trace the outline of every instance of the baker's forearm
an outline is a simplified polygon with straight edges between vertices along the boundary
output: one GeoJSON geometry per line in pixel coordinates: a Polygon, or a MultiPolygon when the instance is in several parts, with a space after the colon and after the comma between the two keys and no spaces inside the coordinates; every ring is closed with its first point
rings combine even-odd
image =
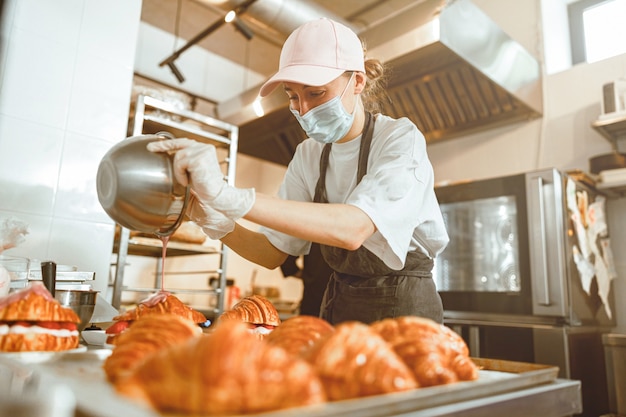
{"type": "Polygon", "coordinates": [[[357,249],[370,236],[375,232],[375,226],[369,217],[361,210],[354,206],[343,204],[324,204],[284,200],[257,193],[255,203],[245,218],[253,222],[290,235],[315,242],[351,250],[357,249]]]}
{"type": "Polygon", "coordinates": [[[248,260],[269,269],[273,269],[281,265],[286,259],[288,255],[274,247],[269,241],[265,235],[248,229],[236,223],[234,230],[221,239],[223,243],[233,250],[239,255],[248,260]]]}

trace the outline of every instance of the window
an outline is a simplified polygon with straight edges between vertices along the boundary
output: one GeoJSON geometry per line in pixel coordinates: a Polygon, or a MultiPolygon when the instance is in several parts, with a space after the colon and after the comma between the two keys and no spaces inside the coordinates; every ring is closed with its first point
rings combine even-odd
{"type": "Polygon", "coordinates": [[[585,62],[594,62],[624,53],[626,53],[626,26],[624,22],[626,18],[626,0],[579,0],[570,4],[568,8],[573,64],[585,62]]]}

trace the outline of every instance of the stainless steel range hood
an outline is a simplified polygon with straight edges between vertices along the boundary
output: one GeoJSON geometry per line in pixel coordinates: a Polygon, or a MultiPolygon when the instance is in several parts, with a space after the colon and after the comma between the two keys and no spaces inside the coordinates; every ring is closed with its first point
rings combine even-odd
{"type": "MultiPolygon", "coordinates": [[[[391,72],[388,84],[389,101],[384,104],[384,112],[394,117],[408,117],[416,124],[430,142],[443,140],[507,124],[535,118],[542,115],[541,69],[538,62],[532,55],[500,29],[490,18],[469,0],[425,0],[389,19],[358,33],[367,46],[369,56],[377,58],[386,63],[391,72]]],[[[298,143],[304,138],[304,134],[288,109],[286,97],[279,89],[261,101],[265,115],[258,118],[252,108],[252,102],[256,99],[258,88],[253,89],[218,106],[219,117],[240,126],[239,151],[284,165],[289,162],[298,143]]]]}

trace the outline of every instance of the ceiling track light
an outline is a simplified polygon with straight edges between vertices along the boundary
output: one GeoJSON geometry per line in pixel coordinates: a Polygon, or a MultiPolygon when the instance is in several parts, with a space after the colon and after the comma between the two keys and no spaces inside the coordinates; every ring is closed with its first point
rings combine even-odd
{"type": "Polygon", "coordinates": [[[183,83],[185,80],[184,76],[182,74],[176,66],[174,62],[175,61],[171,61],[167,63],[168,66],[174,75],[177,79],[179,83],[183,83]]]}
{"type": "Polygon", "coordinates": [[[251,29],[246,26],[237,16],[239,14],[243,14],[249,6],[253,4],[256,0],[248,0],[226,14],[224,19],[220,19],[188,41],[186,44],[159,63],[159,68],[167,65],[180,83],[184,83],[185,79],[179,69],[175,66],[174,61],[179,58],[182,53],[219,28],[224,24],[230,21],[225,20],[230,19],[233,23],[238,31],[249,40],[254,36],[254,34],[251,29]]]}
{"type": "Polygon", "coordinates": [[[234,25],[237,31],[241,33],[248,41],[252,39],[254,37],[254,33],[242,20],[237,17],[236,16],[232,22],[234,25]]]}
{"type": "Polygon", "coordinates": [[[232,22],[237,16],[237,13],[233,10],[231,10],[225,15],[224,20],[227,24],[228,23],[232,22]]]}

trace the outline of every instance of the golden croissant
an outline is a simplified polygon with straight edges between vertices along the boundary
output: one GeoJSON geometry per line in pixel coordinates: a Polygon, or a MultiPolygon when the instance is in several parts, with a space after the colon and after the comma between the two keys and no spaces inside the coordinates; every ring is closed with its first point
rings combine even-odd
{"type": "Polygon", "coordinates": [[[243,298],[232,307],[232,309],[225,312],[220,316],[219,320],[236,320],[251,324],[261,325],[278,326],[281,322],[279,315],[274,305],[266,298],[260,295],[252,295],[243,298]]]}
{"type": "Polygon", "coordinates": [[[235,320],[219,323],[211,334],[205,334],[180,345],[173,346],[150,357],[133,371],[132,375],[120,381],[115,387],[119,393],[141,401],[162,412],[183,413],[205,415],[228,415],[246,413],[255,413],[292,407],[318,404],[325,401],[325,394],[320,381],[312,368],[307,362],[293,357],[281,348],[271,346],[250,333],[246,324],[235,320]]]}
{"type": "Polygon", "coordinates": [[[114,322],[110,327],[106,329],[107,339],[107,343],[116,344],[117,337],[131,325],[134,321],[143,316],[166,314],[166,313],[178,315],[199,324],[203,323],[207,321],[206,317],[200,312],[186,305],[179,299],[171,293],[165,291],[161,291],[138,303],[137,307],[113,318],[114,322]]]}
{"type": "Polygon", "coordinates": [[[307,354],[306,359],[311,363],[321,379],[330,400],[339,400],[408,390],[418,387],[410,370],[378,333],[374,331],[367,325],[357,322],[344,322],[334,327],[335,331],[318,340],[307,354]]]}
{"type": "Polygon", "coordinates": [[[317,317],[304,315],[289,317],[264,338],[265,340],[272,345],[281,347],[291,354],[297,356],[302,356],[309,349],[313,346],[316,341],[334,331],[334,327],[327,321],[317,317]]]}
{"type": "Polygon", "coordinates": [[[186,318],[196,323],[204,323],[207,319],[202,313],[186,305],[178,298],[172,294],[164,291],[161,291],[140,302],[135,309],[131,309],[123,314],[114,317],[114,321],[132,321],[142,316],[167,313],[175,314],[186,318]]]}
{"type": "Polygon", "coordinates": [[[194,322],[177,315],[167,313],[165,314],[144,316],[135,321],[132,327],[118,336],[115,347],[109,357],[104,361],[103,368],[108,380],[114,383],[130,373],[147,357],[157,351],[172,345],[183,343],[189,339],[203,334],[201,330],[194,322]]]}
{"type": "Polygon", "coordinates": [[[243,298],[233,306],[231,310],[226,311],[220,315],[218,321],[226,321],[233,320],[247,323],[252,333],[256,334],[258,338],[263,338],[268,334],[272,332],[281,322],[278,312],[273,304],[266,298],[260,295],[255,294],[243,298]]]}
{"type": "Polygon", "coordinates": [[[462,338],[456,333],[447,327],[429,319],[411,316],[390,319],[384,319],[371,324],[371,328],[380,334],[411,369],[420,386],[424,387],[445,384],[458,381],[478,379],[478,368],[470,358],[467,346],[462,338]]]}

